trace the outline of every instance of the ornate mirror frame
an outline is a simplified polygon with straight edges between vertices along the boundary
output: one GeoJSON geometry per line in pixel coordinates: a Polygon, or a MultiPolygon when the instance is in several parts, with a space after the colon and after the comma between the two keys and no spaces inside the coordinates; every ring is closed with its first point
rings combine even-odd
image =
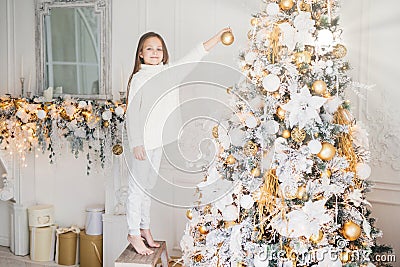
{"type": "Polygon", "coordinates": [[[49,14],[50,9],[55,7],[59,8],[88,7],[93,7],[96,14],[98,14],[100,18],[100,51],[99,94],[93,95],[72,95],[73,97],[93,99],[112,99],[111,80],[110,65],[111,67],[111,0],[35,0],[35,8],[36,30],[35,34],[36,50],[36,84],[37,92],[40,96],[45,88],[45,66],[46,54],[45,26],[44,22],[45,16],[49,14]]]}

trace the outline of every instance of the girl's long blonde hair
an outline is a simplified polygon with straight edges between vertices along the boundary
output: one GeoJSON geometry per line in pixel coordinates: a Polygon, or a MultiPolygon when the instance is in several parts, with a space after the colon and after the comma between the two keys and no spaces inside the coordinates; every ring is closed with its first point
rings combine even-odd
{"type": "Polygon", "coordinates": [[[162,60],[163,64],[168,64],[169,60],[169,56],[167,48],[165,43],[162,37],[158,34],[154,32],[148,32],[144,34],[143,34],[139,40],[136,52],[135,58],[135,62],[133,70],[131,74],[130,75],[127,86],[127,101],[128,103],[130,87],[133,76],[141,69],[141,64],[145,64],[143,60],[140,56],[140,54],[143,50],[144,43],[147,39],[152,37],[156,37],[160,40],[162,44],[163,54],[163,58],[162,60]]]}

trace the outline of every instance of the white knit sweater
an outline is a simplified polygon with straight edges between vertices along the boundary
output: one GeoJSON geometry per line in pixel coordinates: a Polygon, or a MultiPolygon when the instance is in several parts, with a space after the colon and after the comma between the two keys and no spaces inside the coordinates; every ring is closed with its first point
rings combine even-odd
{"type": "Polygon", "coordinates": [[[137,146],[144,145],[146,149],[153,149],[170,143],[178,139],[178,131],[181,124],[181,118],[179,110],[179,91],[177,86],[193,68],[195,64],[181,65],[187,63],[199,62],[207,53],[203,44],[199,44],[185,56],[181,59],[173,64],[163,65],[162,63],[158,65],[150,65],[142,64],[140,70],[134,75],[132,80],[129,94],[127,114],[126,120],[127,124],[127,132],[130,150],[137,146]]]}

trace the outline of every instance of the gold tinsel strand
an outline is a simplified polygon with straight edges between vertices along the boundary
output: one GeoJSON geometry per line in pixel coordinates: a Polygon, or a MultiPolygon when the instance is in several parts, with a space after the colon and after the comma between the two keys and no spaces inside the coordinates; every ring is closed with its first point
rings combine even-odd
{"type": "Polygon", "coordinates": [[[353,125],[351,120],[352,116],[349,111],[343,108],[344,107],[339,107],[338,111],[334,114],[334,123],[336,124],[345,125],[349,127],[349,133],[340,133],[338,140],[338,151],[339,155],[346,157],[349,162],[349,167],[345,170],[355,173],[354,181],[357,188],[361,188],[361,184],[357,177],[356,168],[358,160],[357,156],[354,150],[353,143],[353,139],[351,135],[350,128],[353,125]]]}
{"type": "MultiPolygon", "coordinates": [[[[279,194],[279,183],[278,178],[276,175],[276,169],[270,169],[264,175],[264,185],[260,189],[260,197],[258,201],[258,212],[259,222],[263,222],[264,212],[268,214],[273,212],[276,207],[276,199],[279,194]]],[[[264,223],[260,223],[260,229],[261,235],[265,233],[264,228],[264,223]]]]}
{"type": "Polygon", "coordinates": [[[271,45],[272,51],[272,52],[270,55],[270,60],[272,64],[274,64],[276,59],[278,59],[279,49],[280,30],[279,26],[278,25],[274,25],[272,32],[270,34],[269,40],[271,45]]]}

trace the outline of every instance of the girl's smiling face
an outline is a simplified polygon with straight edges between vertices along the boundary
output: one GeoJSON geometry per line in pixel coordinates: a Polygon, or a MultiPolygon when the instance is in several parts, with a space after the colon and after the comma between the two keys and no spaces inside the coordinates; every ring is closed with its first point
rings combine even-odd
{"type": "Polygon", "coordinates": [[[144,42],[143,48],[139,55],[143,60],[144,64],[151,65],[157,65],[161,63],[163,59],[163,48],[162,43],[160,39],[156,37],[151,37],[147,39],[144,42]]]}

